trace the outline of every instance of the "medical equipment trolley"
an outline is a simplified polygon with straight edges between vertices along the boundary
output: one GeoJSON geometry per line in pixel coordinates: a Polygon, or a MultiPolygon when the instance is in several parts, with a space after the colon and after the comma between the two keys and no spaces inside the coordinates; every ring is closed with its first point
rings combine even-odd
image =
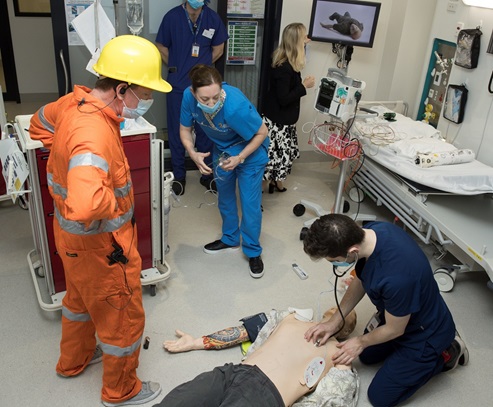
{"type": "MultiPolygon", "coordinates": [[[[168,251],[168,232],[171,184],[173,180],[173,173],[164,172],[164,142],[156,138],[156,128],[144,119],[140,118],[136,120],[127,120],[121,132],[125,154],[128,160],[134,189],[135,203],[134,213],[138,224],[138,249],[142,259],[141,282],[143,286],[150,286],[150,296],[156,295],[156,284],[165,280],[170,276],[171,269],[165,258],[168,251]]],[[[20,141],[22,150],[27,156],[30,174],[28,180],[29,188],[32,192],[29,196],[29,210],[35,248],[28,253],[27,257],[39,304],[43,310],[50,311],[61,309],[66,287],[62,261],[56,250],[54,239],[53,226],[54,205],[47,186],[46,167],[49,151],[43,147],[42,143],[31,139],[28,131],[32,115],[16,116],[14,125],[20,141]],[[49,297],[43,294],[46,290],[40,290],[44,280],[49,297]]]]}

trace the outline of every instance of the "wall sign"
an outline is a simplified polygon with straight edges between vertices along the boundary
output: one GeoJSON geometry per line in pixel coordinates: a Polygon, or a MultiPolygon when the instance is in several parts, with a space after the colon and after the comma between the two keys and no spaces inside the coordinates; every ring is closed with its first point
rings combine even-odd
{"type": "Polygon", "coordinates": [[[254,65],[256,61],[257,35],[258,22],[256,21],[228,21],[228,32],[229,36],[227,50],[226,64],[231,65],[254,65]]]}

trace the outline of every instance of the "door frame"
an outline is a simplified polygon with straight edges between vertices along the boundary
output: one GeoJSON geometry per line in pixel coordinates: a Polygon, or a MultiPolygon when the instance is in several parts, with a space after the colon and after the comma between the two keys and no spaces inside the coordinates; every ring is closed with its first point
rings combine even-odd
{"type": "Polygon", "coordinates": [[[13,48],[8,9],[6,1],[0,1],[0,37],[3,40],[0,42],[1,58],[4,74],[6,86],[7,89],[2,89],[3,97],[4,101],[15,101],[20,104],[20,97],[13,48]]]}

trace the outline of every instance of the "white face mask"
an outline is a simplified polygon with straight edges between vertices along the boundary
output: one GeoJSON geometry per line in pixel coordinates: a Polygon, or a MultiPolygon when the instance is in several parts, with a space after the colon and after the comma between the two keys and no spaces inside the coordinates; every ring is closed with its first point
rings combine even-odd
{"type": "Polygon", "coordinates": [[[122,100],[124,106],[122,113],[122,117],[130,119],[136,119],[144,115],[149,109],[153,103],[153,99],[143,100],[141,99],[129,88],[133,95],[138,99],[138,103],[137,107],[133,109],[127,107],[124,101],[122,100]]]}

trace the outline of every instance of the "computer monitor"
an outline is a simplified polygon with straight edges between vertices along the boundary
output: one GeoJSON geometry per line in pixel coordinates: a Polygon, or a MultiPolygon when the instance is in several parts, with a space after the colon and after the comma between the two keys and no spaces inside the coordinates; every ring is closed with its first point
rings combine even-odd
{"type": "Polygon", "coordinates": [[[379,14],[381,4],[376,2],[345,0],[313,0],[309,32],[308,36],[314,41],[320,41],[336,44],[366,47],[372,47],[374,40],[379,14]]]}

